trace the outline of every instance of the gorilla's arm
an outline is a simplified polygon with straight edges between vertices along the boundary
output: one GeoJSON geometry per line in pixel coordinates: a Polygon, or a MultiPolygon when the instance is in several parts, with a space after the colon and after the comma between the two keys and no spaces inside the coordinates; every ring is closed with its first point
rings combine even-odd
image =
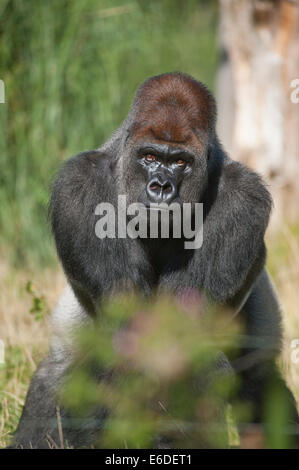
{"type": "Polygon", "coordinates": [[[217,175],[217,169],[211,174],[209,187],[204,200],[204,241],[199,255],[206,268],[203,289],[211,295],[212,299],[218,302],[229,302],[237,307],[250,288],[257,275],[262,269],[264,265],[266,252],[264,238],[270,215],[272,204],[270,194],[259,176],[241,164],[227,157],[223,159],[223,163],[219,177],[217,175]],[[217,187],[217,194],[212,189],[217,187]]]}
{"type": "Polygon", "coordinates": [[[60,447],[57,414],[57,395],[61,382],[69,364],[67,360],[59,360],[52,354],[51,354],[38,366],[31,383],[27,395],[22,415],[10,448],[51,448],[56,446],[60,447]]]}
{"type": "Polygon", "coordinates": [[[243,305],[251,290],[253,283],[265,264],[266,250],[264,242],[264,236],[270,215],[272,202],[268,191],[258,175],[243,165],[230,159],[224,153],[217,143],[215,144],[214,167],[210,173],[209,182],[203,198],[204,223],[203,228],[203,243],[201,247],[190,254],[188,249],[178,255],[175,261],[177,267],[180,262],[180,255],[183,269],[173,269],[169,263],[166,275],[162,277],[161,288],[175,292],[188,288],[201,289],[214,303],[227,304],[237,310],[243,305]],[[183,260],[189,255],[189,262],[184,264],[183,260]]]}
{"type": "Polygon", "coordinates": [[[277,432],[288,435],[290,447],[298,447],[299,441],[298,411],[293,395],[287,386],[276,362],[282,347],[282,315],[281,308],[276,295],[274,287],[265,268],[256,279],[251,293],[240,314],[245,321],[245,330],[248,339],[244,341],[244,345],[239,358],[233,361],[232,365],[241,378],[241,386],[239,397],[242,402],[251,403],[253,415],[251,421],[257,423],[265,423],[265,429],[268,436],[277,432]],[[274,392],[280,401],[279,406],[283,407],[286,414],[286,421],[282,429],[273,429],[273,422],[270,426],[268,421],[272,417],[264,415],[268,404],[273,397],[268,394],[274,392]]]}

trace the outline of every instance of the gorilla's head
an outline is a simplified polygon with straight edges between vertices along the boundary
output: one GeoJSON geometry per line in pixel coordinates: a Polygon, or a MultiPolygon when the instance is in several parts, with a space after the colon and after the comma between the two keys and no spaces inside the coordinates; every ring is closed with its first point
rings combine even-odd
{"type": "Polygon", "coordinates": [[[130,112],[125,122],[126,130],[122,145],[117,168],[120,179],[120,193],[127,195],[128,203],[140,202],[147,206],[156,204],[177,202],[181,204],[199,202],[207,183],[208,168],[210,164],[211,149],[215,143],[215,125],[216,107],[214,99],[206,87],[187,75],[179,73],[170,73],[151,78],[142,84],[137,92],[130,112]]]}

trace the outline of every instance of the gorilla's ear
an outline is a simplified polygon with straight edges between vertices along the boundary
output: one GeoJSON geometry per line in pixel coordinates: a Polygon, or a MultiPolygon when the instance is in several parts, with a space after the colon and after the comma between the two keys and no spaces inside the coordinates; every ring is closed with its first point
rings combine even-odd
{"type": "Polygon", "coordinates": [[[265,259],[264,235],[269,219],[272,203],[271,197],[260,177],[243,165],[230,159],[218,148],[216,154],[216,164],[210,175],[208,186],[204,200],[204,212],[203,243],[200,257],[205,270],[203,286],[208,295],[218,302],[223,302],[245,294],[256,275],[262,269],[265,259]]]}

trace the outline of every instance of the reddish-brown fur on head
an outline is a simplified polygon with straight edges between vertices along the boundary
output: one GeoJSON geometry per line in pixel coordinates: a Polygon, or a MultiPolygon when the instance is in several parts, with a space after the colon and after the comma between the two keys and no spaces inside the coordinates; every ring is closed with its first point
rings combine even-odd
{"type": "Polygon", "coordinates": [[[204,133],[208,134],[214,130],[216,110],[215,100],[204,85],[187,75],[179,73],[169,73],[150,78],[141,85],[136,94],[133,106],[133,112],[135,117],[132,129],[134,138],[148,137],[162,141],[187,144],[191,143],[194,138],[202,137],[204,133]]]}

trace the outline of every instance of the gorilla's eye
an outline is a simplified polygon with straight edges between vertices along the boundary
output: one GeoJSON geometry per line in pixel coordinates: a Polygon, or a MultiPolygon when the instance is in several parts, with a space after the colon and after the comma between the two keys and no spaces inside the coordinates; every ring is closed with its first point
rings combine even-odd
{"type": "Polygon", "coordinates": [[[149,154],[148,153],[145,157],[146,161],[151,162],[152,162],[156,160],[156,156],[149,154]]]}
{"type": "Polygon", "coordinates": [[[177,165],[183,167],[181,166],[185,166],[186,162],[184,160],[180,159],[176,161],[176,163],[177,165]]]}

